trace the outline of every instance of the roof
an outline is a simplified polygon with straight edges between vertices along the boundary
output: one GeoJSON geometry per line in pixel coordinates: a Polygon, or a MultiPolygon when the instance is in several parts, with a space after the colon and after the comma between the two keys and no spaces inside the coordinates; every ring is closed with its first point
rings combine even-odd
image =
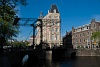
{"type": "Polygon", "coordinates": [[[56,13],[59,13],[57,6],[54,4],[52,4],[50,10],[49,11],[50,13],[54,13],[54,10],[56,10],[56,13]]]}

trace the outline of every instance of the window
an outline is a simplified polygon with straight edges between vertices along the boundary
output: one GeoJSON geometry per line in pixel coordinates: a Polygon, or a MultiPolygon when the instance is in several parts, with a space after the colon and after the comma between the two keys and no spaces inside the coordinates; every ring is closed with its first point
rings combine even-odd
{"type": "Polygon", "coordinates": [[[86,42],[85,38],[84,41],[85,42],[86,42]]]}
{"type": "Polygon", "coordinates": [[[81,43],[81,38],[80,41],[81,43]]]}
{"type": "Polygon", "coordinates": [[[91,32],[91,36],[93,33],[94,32],[91,32]]]}
{"type": "Polygon", "coordinates": [[[81,29],[82,31],[82,28],[81,29]]]}
{"type": "Polygon", "coordinates": [[[54,35],[52,35],[52,40],[54,40],[54,35]]]}
{"type": "Polygon", "coordinates": [[[54,22],[52,22],[51,25],[54,25],[54,22]]]}
{"type": "Polygon", "coordinates": [[[56,40],[58,40],[58,33],[56,36],[56,40]]]}
{"type": "Polygon", "coordinates": [[[59,26],[59,23],[56,23],[57,26],[59,26]]]}
{"type": "Polygon", "coordinates": [[[52,19],[54,19],[54,16],[52,14],[52,19]]]}
{"type": "Polygon", "coordinates": [[[52,32],[54,32],[54,28],[52,28],[52,32]]]}
{"type": "Polygon", "coordinates": [[[83,33],[83,36],[85,36],[85,33],[83,33]]]}
{"type": "Polygon", "coordinates": [[[77,32],[77,29],[74,30],[77,32]]]}
{"type": "Polygon", "coordinates": [[[55,19],[59,19],[59,17],[57,16],[55,16],[55,19]]]}
{"type": "Polygon", "coordinates": [[[89,29],[88,25],[87,28],[88,29],[89,29]]]}
{"type": "Polygon", "coordinates": [[[51,18],[51,15],[48,17],[51,18]]]}
{"type": "Polygon", "coordinates": [[[78,42],[77,38],[76,40],[76,44],[78,42]]]}
{"type": "Polygon", "coordinates": [[[54,9],[54,13],[56,13],[56,9],[54,9]]]}
{"type": "Polygon", "coordinates": [[[76,37],[77,39],[77,34],[76,37]]]}
{"type": "Polygon", "coordinates": [[[93,27],[95,28],[95,23],[93,27]]]}
{"type": "Polygon", "coordinates": [[[81,38],[81,33],[80,36],[81,38]]]}
{"type": "Polygon", "coordinates": [[[87,38],[87,42],[90,42],[90,40],[91,39],[87,38]]]}
{"type": "Polygon", "coordinates": [[[81,29],[84,30],[84,27],[81,29]]]}
{"type": "Polygon", "coordinates": [[[59,28],[56,28],[56,32],[59,32],[58,29],[59,28]]]}
{"type": "Polygon", "coordinates": [[[56,36],[56,41],[57,39],[57,34],[56,36]]]}
{"type": "Polygon", "coordinates": [[[89,31],[88,30],[87,35],[89,35],[89,31]]]}

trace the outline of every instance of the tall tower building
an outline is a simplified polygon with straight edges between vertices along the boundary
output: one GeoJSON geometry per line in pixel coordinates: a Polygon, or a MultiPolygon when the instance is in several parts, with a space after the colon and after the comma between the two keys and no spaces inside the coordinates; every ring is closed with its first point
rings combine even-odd
{"type": "MultiPolygon", "coordinates": [[[[42,19],[42,25],[43,23],[42,30],[42,35],[43,39],[42,37],[43,43],[47,43],[50,47],[55,46],[53,45],[59,46],[61,41],[61,35],[60,31],[61,33],[60,26],[60,14],[56,5],[54,4],[52,5],[51,6],[50,10],[48,10],[48,14],[47,15],[43,17],[42,13],[41,11],[39,19],[42,19]]],[[[40,27],[37,27],[36,41],[37,44],[40,44],[40,40],[41,34],[40,36],[41,32],[39,31],[41,31],[40,27]]],[[[38,25],[40,22],[37,22],[38,25]]]]}

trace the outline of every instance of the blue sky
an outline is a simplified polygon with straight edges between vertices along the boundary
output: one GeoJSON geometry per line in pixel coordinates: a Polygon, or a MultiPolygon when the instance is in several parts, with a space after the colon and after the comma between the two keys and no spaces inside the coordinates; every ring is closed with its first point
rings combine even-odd
{"type": "MultiPolygon", "coordinates": [[[[95,18],[98,21],[100,21],[100,0],[27,0],[28,4],[29,5],[23,6],[21,6],[21,5],[16,8],[19,10],[19,11],[17,15],[22,18],[38,18],[39,14],[40,16],[40,11],[44,11],[43,12],[44,17],[48,12],[48,9],[49,11],[51,5],[54,4],[56,4],[59,10],[61,17],[61,33],[63,37],[66,33],[66,31],[70,31],[72,28],[73,25],[75,27],[79,26],[83,26],[82,25],[90,23],[91,19],[95,18]]],[[[22,40],[24,39],[25,40],[32,29],[32,27],[20,27],[21,34],[20,32],[19,35],[17,38],[17,39],[22,40]]],[[[32,34],[31,32],[31,34],[30,37],[32,34]]]]}

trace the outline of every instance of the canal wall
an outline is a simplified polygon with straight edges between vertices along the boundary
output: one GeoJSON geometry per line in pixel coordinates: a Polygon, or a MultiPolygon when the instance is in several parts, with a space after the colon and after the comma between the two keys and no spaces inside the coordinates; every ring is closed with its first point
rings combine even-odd
{"type": "Polygon", "coordinates": [[[91,49],[93,50],[89,49],[70,49],[66,51],[64,52],[66,53],[64,53],[66,57],[81,56],[100,56],[100,49],[95,50],[91,49]]]}
{"type": "Polygon", "coordinates": [[[76,56],[100,56],[100,48],[99,50],[95,50],[83,49],[78,49],[76,52],[76,56]]]}
{"type": "Polygon", "coordinates": [[[100,56],[100,50],[96,50],[82,49],[69,49],[65,50],[59,49],[58,50],[46,51],[46,60],[59,60],[65,58],[63,59],[74,58],[78,56],[100,56]]]}

